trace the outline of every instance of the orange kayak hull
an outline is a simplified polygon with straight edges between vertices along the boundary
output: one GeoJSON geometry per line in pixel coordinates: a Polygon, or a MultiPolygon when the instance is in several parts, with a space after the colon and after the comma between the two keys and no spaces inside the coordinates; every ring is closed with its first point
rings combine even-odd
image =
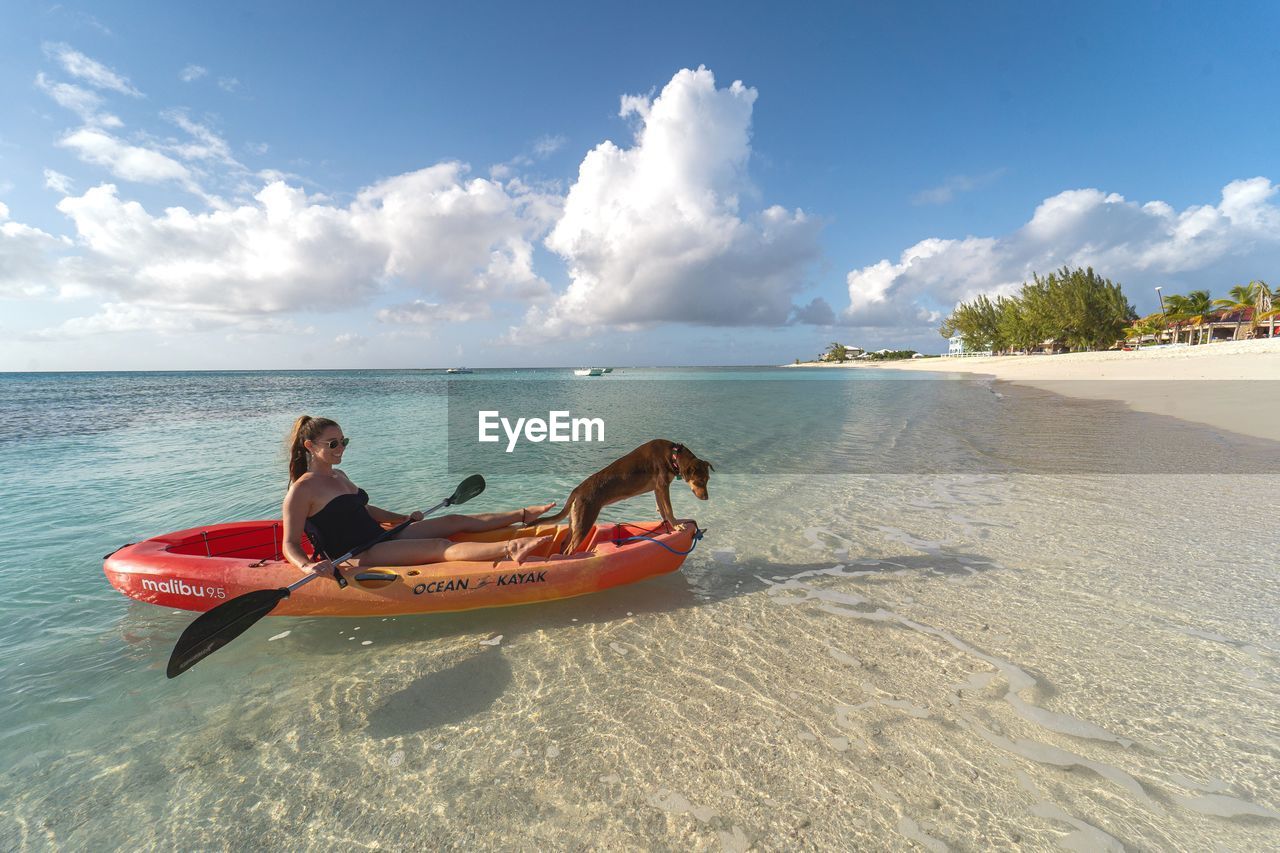
{"type": "MultiPolygon", "coordinates": [[[[499,541],[516,537],[555,535],[550,557],[532,557],[520,565],[506,561],[497,564],[455,561],[402,567],[343,569],[349,584],[344,590],[331,580],[319,579],[300,588],[278,604],[271,615],[310,616],[380,616],[450,612],[539,602],[584,595],[678,570],[695,543],[695,528],[689,524],[673,531],[662,522],[598,524],[575,554],[558,555],[568,527],[513,528],[451,537],[454,541],[499,541]]],[[[202,612],[251,591],[289,586],[303,575],[281,557],[279,520],[264,520],[215,525],[174,532],[126,546],[105,558],[103,571],[111,585],[133,599],[171,608],[202,612]]]]}

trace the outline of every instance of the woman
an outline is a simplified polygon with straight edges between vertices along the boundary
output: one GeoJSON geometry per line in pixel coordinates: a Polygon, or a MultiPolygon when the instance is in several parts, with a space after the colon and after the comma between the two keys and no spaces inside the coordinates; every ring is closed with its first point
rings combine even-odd
{"type": "Polygon", "coordinates": [[[445,561],[488,561],[511,560],[520,563],[538,548],[546,545],[552,537],[519,538],[497,543],[452,542],[443,537],[460,532],[474,532],[496,529],[536,518],[556,505],[552,503],[509,512],[472,515],[452,515],[424,520],[421,511],[405,516],[369,505],[367,492],[357,487],[338,467],[349,440],[335,421],[303,415],[295,423],[288,442],[290,486],[283,502],[284,557],[303,571],[332,575],[335,569],[329,559],[310,560],[302,548],[302,535],[306,531],[314,546],[333,558],[365,543],[384,531],[381,523],[413,522],[394,538],[378,543],[350,561],[357,566],[403,566],[445,561]]]}

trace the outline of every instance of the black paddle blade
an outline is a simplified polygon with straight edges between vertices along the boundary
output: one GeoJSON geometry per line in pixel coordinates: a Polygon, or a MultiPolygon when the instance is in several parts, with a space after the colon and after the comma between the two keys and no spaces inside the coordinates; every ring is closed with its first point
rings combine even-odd
{"type": "Polygon", "coordinates": [[[239,596],[202,614],[186,628],[177,642],[169,660],[166,672],[168,678],[175,678],[209,655],[226,645],[271,611],[278,603],[290,594],[287,589],[279,588],[256,591],[239,596]]]}
{"type": "Polygon", "coordinates": [[[477,474],[469,477],[460,483],[454,493],[447,501],[448,505],[457,505],[465,503],[483,492],[486,486],[484,478],[477,474]]]}

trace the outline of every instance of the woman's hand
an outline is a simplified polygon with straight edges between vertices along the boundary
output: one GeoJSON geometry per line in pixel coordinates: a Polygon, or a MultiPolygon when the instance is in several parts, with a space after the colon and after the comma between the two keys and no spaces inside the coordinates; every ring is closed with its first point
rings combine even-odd
{"type": "Polygon", "coordinates": [[[308,564],[302,567],[302,571],[313,574],[319,574],[331,578],[335,576],[335,569],[334,565],[331,561],[327,559],[308,564]]]}
{"type": "Polygon", "coordinates": [[[414,522],[423,520],[424,516],[423,511],[414,511],[407,516],[407,520],[414,522]]]}

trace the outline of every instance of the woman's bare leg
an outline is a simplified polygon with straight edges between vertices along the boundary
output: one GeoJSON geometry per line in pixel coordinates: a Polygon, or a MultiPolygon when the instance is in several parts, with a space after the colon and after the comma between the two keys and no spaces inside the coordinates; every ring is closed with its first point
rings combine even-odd
{"type": "Polygon", "coordinates": [[[448,561],[487,562],[510,560],[521,563],[539,548],[547,545],[552,537],[527,537],[494,543],[466,542],[457,543],[441,538],[400,539],[379,543],[366,551],[352,561],[358,566],[406,566],[448,561]]]}
{"type": "Polygon", "coordinates": [[[551,536],[542,536],[538,537],[523,537],[510,540],[509,559],[520,565],[536,551],[548,545],[555,538],[551,536]]]}
{"type": "Polygon", "coordinates": [[[461,532],[475,533],[492,530],[520,523],[522,519],[531,520],[543,514],[556,505],[554,501],[548,504],[525,507],[524,509],[498,513],[487,513],[471,515],[456,514],[427,519],[413,523],[398,536],[398,540],[443,538],[461,532]]]}

